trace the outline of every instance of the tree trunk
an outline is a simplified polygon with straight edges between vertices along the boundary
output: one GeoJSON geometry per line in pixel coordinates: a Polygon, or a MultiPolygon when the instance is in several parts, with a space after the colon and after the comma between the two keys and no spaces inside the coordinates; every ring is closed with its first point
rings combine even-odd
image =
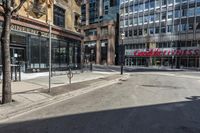
{"type": "Polygon", "coordinates": [[[3,76],[2,93],[2,102],[3,104],[12,102],[11,85],[11,72],[10,50],[10,41],[11,25],[11,18],[12,16],[11,11],[6,11],[4,15],[4,19],[2,32],[1,39],[1,46],[2,56],[3,76]]]}

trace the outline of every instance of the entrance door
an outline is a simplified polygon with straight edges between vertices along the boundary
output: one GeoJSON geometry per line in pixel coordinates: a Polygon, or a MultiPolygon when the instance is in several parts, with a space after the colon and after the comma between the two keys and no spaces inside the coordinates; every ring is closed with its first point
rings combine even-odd
{"type": "Polygon", "coordinates": [[[10,51],[11,53],[11,64],[20,64],[22,68],[22,71],[25,71],[25,56],[26,58],[25,53],[25,48],[21,48],[11,47],[10,51]]]}

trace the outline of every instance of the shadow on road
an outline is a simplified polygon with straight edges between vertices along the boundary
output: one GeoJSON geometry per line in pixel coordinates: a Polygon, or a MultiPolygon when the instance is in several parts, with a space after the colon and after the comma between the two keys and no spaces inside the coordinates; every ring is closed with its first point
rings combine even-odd
{"type": "Polygon", "coordinates": [[[109,110],[94,112],[62,116],[51,118],[33,120],[15,123],[6,124],[0,125],[5,127],[0,128],[0,133],[200,133],[200,96],[195,96],[193,97],[188,97],[185,99],[189,99],[192,101],[188,101],[172,103],[153,105],[138,107],[134,107],[118,109],[109,110]]]}

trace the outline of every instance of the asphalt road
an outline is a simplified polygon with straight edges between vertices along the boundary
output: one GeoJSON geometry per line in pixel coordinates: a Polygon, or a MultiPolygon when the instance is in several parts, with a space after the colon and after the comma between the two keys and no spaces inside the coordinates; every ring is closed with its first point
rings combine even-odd
{"type": "Polygon", "coordinates": [[[120,83],[96,90],[92,92],[49,106],[33,112],[28,113],[10,120],[3,124],[1,124],[0,133],[200,133],[200,79],[192,78],[177,77],[170,75],[173,73],[165,73],[165,75],[160,75],[146,72],[148,73],[133,73],[127,81],[123,81],[120,83]]]}

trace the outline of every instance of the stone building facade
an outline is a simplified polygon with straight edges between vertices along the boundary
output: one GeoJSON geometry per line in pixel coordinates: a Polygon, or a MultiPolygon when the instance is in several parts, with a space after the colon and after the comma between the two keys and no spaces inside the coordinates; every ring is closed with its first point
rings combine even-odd
{"type": "MultiPolygon", "coordinates": [[[[69,66],[76,68],[80,66],[81,60],[81,42],[83,38],[80,31],[80,22],[81,8],[79,0],[27,0],[17,14],[13,17],[12,22],[12,27],[10,47],[11,57],[12,64],[16,64],[21,63],[23,72],[35,72],[47,70],[49,66],[48,62],[49,44],[49,22],[52,26],[52,69],[65,69],[69,66]]],[[[0,15],[0,29],[2,25],[3,19],[0,15]]],[[[18,4],[18,0],[16,0],[16,5],[18,4]]]]}

